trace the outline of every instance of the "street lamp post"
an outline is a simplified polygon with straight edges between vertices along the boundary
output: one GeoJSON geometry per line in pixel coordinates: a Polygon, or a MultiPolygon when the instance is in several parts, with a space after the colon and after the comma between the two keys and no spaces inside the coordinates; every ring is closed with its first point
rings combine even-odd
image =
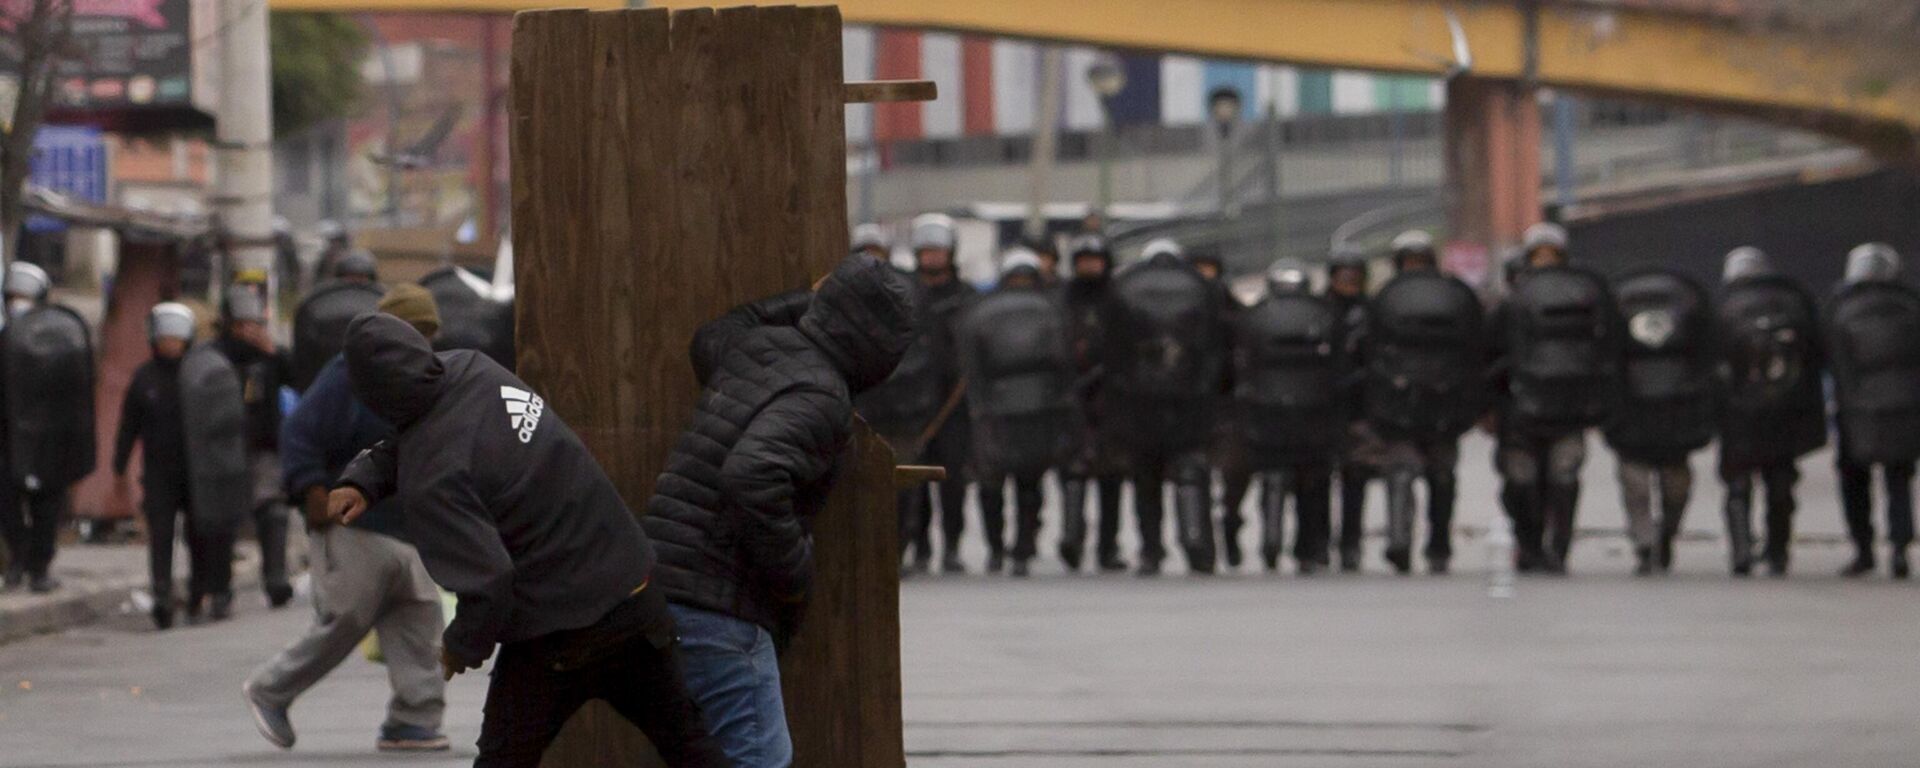
{"type": "Polygon", "coordinates": [[[1113,113],[1113,99],[1125,89],[1127,82],[1126,73],[1115,55],[1108,54],[1101,57],[1087,72],[1088,83],[1099,99],[1102,111],[1104,130],[1100,138],[1100,154],[1098,170],[1097,211],[1104,214],[1113,201],[1112,180],[1112,169],[1117,133],[1113,113]]]}
{"type": "Polygon", "coordinates": [[[1235,215],[1234,196],[1231,170],[1232,156],[1231,140],[1234,126],[1239,118],[1242,107],[1241,96],[1235,88],[1221,87],[1213,90],[1209,98],[1209,114],[1218,133],[1219,141],[1219,155],[1220,213],[1223,218],[1230,218],[1235,215]]]}

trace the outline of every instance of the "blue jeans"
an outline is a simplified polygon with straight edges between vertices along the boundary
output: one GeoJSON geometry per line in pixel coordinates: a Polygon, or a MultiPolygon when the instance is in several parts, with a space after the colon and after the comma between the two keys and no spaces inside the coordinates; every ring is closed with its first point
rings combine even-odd
{"type": "Polygon", "coordinates": [[[709,731],[738,768],[788,768],[792,762],[792,748],[785,718],[777,658],[771,635],[758,625],[727,615],[670,603],[676,626],[686,686],[701,710],[709,731]]]}

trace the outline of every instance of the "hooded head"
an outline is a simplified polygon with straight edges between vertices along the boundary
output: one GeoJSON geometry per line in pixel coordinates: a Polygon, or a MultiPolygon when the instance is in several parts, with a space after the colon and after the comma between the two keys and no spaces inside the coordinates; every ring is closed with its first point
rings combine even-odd
{"type": "Polygon", "coordinates": [[[1305,265],[1295,259],[1282,259],[1274,264],[1267,273],[1267,285],[1270,295],[1294,295],[1305,294],[1310,291],[1311,279],[1305,265]]]}
{"type": "Polygon", "coordinates": [[[1397,272],[1428,270],[1437,269],[1438,259],[1432,235],[1423,230],[1409,230],[1394,237],[1390,247],[1393,264],[1397,272]]]}
{"type": "Polygon", "coordinates": [[[1889,281],[1898,279],[1901,267],[1900,257],[1897,251],[1885,243],[1874,242],[1860,245],[1850,251],[1843,280],[1848,284],[1870,281],[1889,281]]]}
{"type": "Polygon", "coordinates": [[[389,314],[376,312],[360,315],[349,324],[343,352],[355,396],[375,413],[398,429],[405,429],[431,410],[438,398],[443,366],[425,337],[409,323],[389,314]]]}
{"type": "Polygon", "coordinates": [[[884,262],[861,255],[848,256],[819,284],[807,313],[801,319],[798,328],[828,356],[847,379],[851,392],[857,394],[882,382],[891,375],[916,335],[919,307],[916,293],[910,279],[884,262]]]}
{"type": "Polygon", "coordinates": [[[1742,246],[1731,250],[1724,259],[1722,277],[1723,283],[1730,283],[1740,279],[1772,274],[1774,270],[1768,255],[1756,247],[1742,246]]]}

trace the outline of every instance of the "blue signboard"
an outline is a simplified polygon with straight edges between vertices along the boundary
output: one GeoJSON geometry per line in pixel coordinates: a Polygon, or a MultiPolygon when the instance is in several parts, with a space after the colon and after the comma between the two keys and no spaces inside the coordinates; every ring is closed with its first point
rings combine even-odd
{"type": "MultiPolygon", "coordinates": [[[[108,196],[107,151],[100,129],[84,126],[43,126],[36,135],[30,169],[30,179],[32,183],[86,202],[104,203],[108,196]]],[[[65,225],[52,218],[36,215],[28,218],[27,229],[37,232],[60,231],[65,225]]]]}

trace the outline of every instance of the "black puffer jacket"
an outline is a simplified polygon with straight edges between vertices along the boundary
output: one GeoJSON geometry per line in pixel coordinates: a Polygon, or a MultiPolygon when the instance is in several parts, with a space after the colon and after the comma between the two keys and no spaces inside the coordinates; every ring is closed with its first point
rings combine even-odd
{"type": "Polygon", "coordinates": [[[460,350],[435,353],[414,327],[388,314],[366,314],[351,323],[344,352],[355,396],[399,433],[363,452],[346,467],[339,484],[359,488],[373,505],[396,495],[402,500],[406,539],[415,545],[432,579],[459,597],[455,615],[443,634],[444,648],[470,668],[487,659],[496,643],[516,643],[595,624],[649,581],[655,551],[612,484],[575,433],[524,382],[478,351],[460,350]]]}
{"type": "Polygon", "coordinates": [[[666,463],[643,523],[660,554],[657,580],[673,603],[735,616],[780,633],[808,593],[813,572],[808,523],[823,503],[852,424],[852,396],[888,378],[914,335],[915,293],[907,277],[866,256],[854,256],[841,263],[814,295],[804,313],[796,313],[797,294],[785,294],[738,308],[700,330],[692,346],[693,367],[703,378],[703,391],[690,425],[666,463]]]}

